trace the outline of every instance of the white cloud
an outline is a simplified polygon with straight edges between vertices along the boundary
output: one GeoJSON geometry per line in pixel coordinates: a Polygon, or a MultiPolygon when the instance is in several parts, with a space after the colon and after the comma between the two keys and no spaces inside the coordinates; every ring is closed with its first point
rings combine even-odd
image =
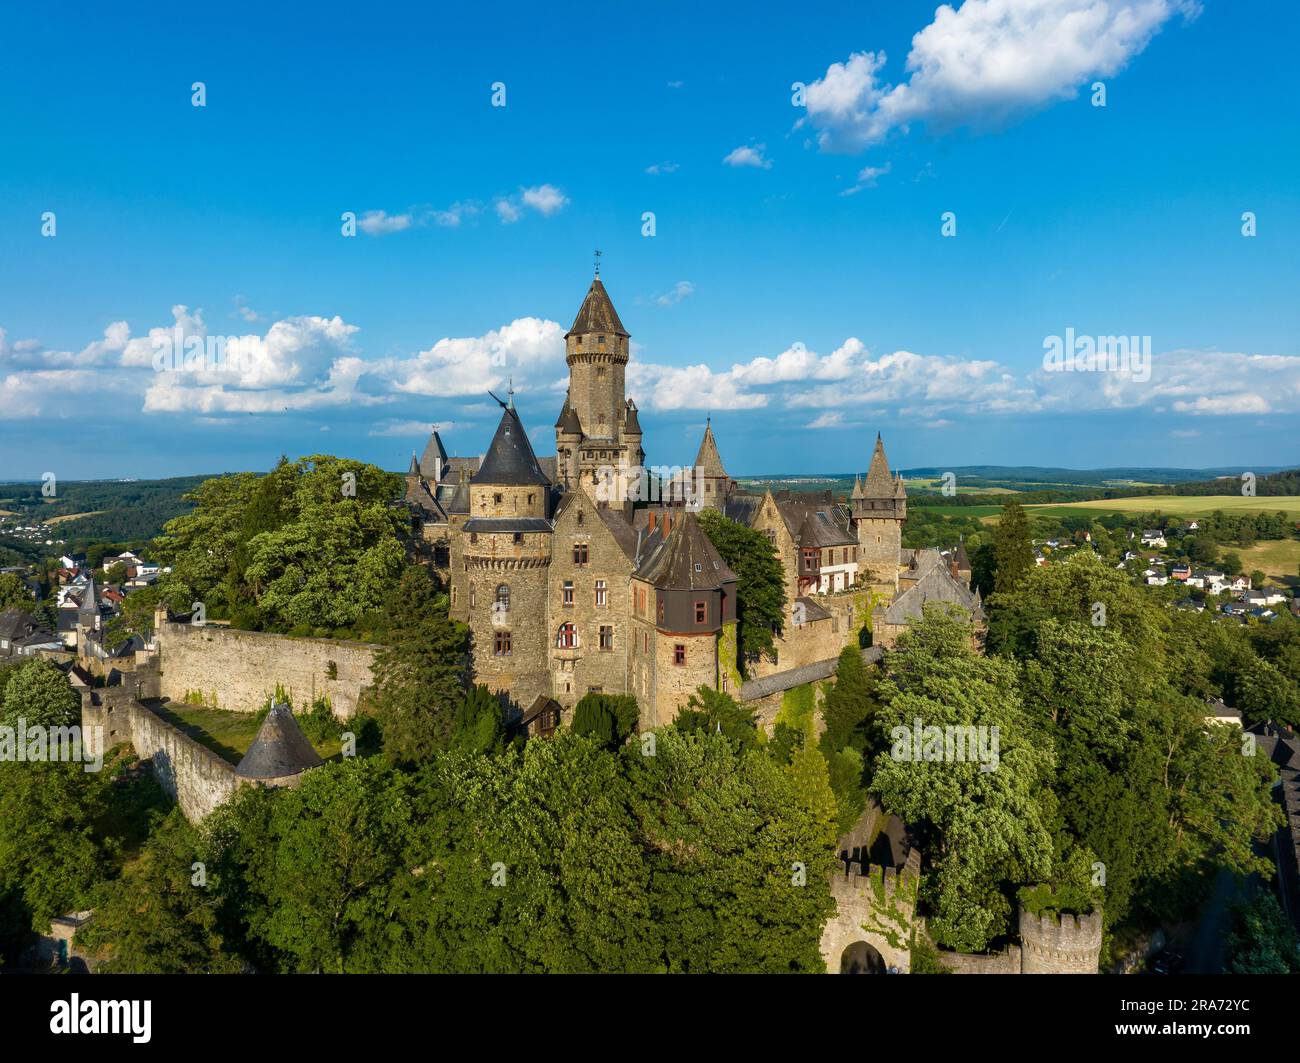
{"type": "Polygon", "coordinates": [[[571,201],[559,188],[549,184],[537,186],[520,188],[518,195],[507,197],[498,197],[495,202],[495,208],[499,218],[503,224],[512,224],[522,219],[527,211],[532,210],[546,217],[554,215],[571,201]]]}
{"type": "Polygon", "coordinates": [[[879,177],[889,173],[892,164],[887,163],[882,167],[867,166],[858,173],[855,185],[842,191],[840,196],[851,196],[865,188],[874,187],[879,177]]]}
{"type": "Polygon", "coordinates": [[[652,175],[663,175],[675,173],[679,168],[679,164],[668,161],[654,164],[646,168],[645,173],[652,175]]]}
{"type": "Polygon", "coordinates": [[[431,209],[426,216],[435,224],[442,227],[459,227],[465,218],[477,216],[483,209],[482,205],[476,201],[457,201],[444,209],[431,209]]]}
{"type": "Polygon", "coordinates": [[[654,298],[654,304],[663,307],[667,307],[675,305],[694,294],[696,288],[692,282],[683,280],[676,283],[671,290],[654,298]]]}
{"type": "Polygon", "coordinates": [[[359,228],[368,235],[379,236],[408,229],[413,225],[413,218],[411,214],[390,215],[382,210],[370,210],[363,213],[358,219],[357,223],[359,228]]]}
{"type": "Polygon", "coordinates": [[[375,425],[367,434],[373,437],[413,437],[424,438],[434,431],[445,433],[456,427],[456,422],[450,421],[434,422],[411,420],[388,420],[375,425]]]}
{"type": "Polygon", "coordinates": [[[737,147],[722,159],[724,164],[733,167],[751,167],[767,169],[772,168],[772,162],[764,157],[765,144],[737,147]]]}
{"type": "Polygon", "coordinates": [[[906,130],[912,122],[923,121],[940,130],[961,126],[984,128],[1003,123],[1074,94],[1093,79],[1113,76],[1141,51],[1176,13],[1192,19],[1201,11],[1197,0],[966,0],[957,10],[945,3],[936,10],[934,20],[914,36],[906,64],[908,79],[892,86],[880,78],[886,59],[884,52],[859,51],[827,68],[825,75],[807,86],[805,120],[818,131],[818,142],[824,151],[857,151],[880,141],[894,129],[906,130]]]}

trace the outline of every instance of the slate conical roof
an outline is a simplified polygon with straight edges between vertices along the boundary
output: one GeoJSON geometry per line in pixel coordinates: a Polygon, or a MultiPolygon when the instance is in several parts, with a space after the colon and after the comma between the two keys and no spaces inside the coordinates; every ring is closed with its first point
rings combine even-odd
{"type": "Polygon", "coordinates": [[[617,334],[626,337],[630,335],[623,326],[602,281],[597,277],[593,282],[567,335],[593,333],[617,334]]]}
{"type": "Polygon", "coordinates": [[[714,436],[711,430],[711,423],[706,422],[706,429],[694,464],[704,477],[717,478],[726,478],[727,475],[721,461],[714,436]]]}
{"type": "Polygon", "coordinates": [[[412,453],[410,465],[408,469],[408,475],[420,475],[421,473],[420,467],[416,454],[412,453]]]}
{"type": "Polygon", "coordinates": [[[541,469],[516,410],[507,406],[503,411],[501,420],[486,454],[477,472],[471,479],[471,483],[495,485],[549,485],[550,482],[541,469]]]}
{"type": "Polygon", "coordinates": [[[555,427],[569,434],[582,435],[580,420],[571,405],[569,392],[566,390],[566,397],[555,427]]]}
{"type": "Polygon", "coordinates": [[[301,730],[288,705],[275,702],[253,742],[236,768],[236,774],[243,778],[255,780],[270,780],[298,774],[324,763],[301,730]]]}
{"type": "Polygon", "coordinates": [[[893,482],[881,438],[878,434],[863,491],[863,498],[893,498],[897,492],[893,482]]]}
{"type": "Polygon", "coordinates": [[[855,473],[855,484],[850,497],[852,499],[859,499],[864,497],[860,476],[855,473]]]}

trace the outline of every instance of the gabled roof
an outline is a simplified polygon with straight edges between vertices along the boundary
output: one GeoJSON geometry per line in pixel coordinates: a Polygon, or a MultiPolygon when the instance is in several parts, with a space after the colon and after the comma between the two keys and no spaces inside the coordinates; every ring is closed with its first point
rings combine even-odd
{"type": "Polygon", "coordinates": [[[695,515],[689,511],[683,511],[663,545],[648,556],[637,575],[662,590],[692,590],[715,589],[723,583],[737,581],[735,573],[728,567],[701,528],[695,515]]]}
{"type": "Polygon", "coordinates": [[[594,280],[566,337],[573,334],[602,333],[629,336],[623,325],[601,280],[597,276],[594,280]]]}
{"type": "Polygon", "coordinates": [[[550,481],[542,471],[516,411],[512,408],[505,408],[495,434],[481,465],[470,481],[476,484],[503,485],[549,485],[550,481]]]}
{"type": "Polygon", "coordinates": [[[288,706],[282,703],[274,703],[253,742],[236,768],[236,775],[247,779],[268,780],[294,775],[322,764],[322,760],[306,738],[288,706]]]}
{"type": "Polygon", "coordinates": [[[933,602],[945,602],[959,606],[969,612],[975,621],[983,620],[983,610],[978,594],[974,594],[951,576],[946,566],[939,564],[928,568],[918,582],[898,596],[885,610],[885,622],[892,625],[902,625],[921,618],[924,605],[933,602]]]}
{"type": "Polygon", "coordinates": [[[890,471],[881,437],[878,433],[870,465],[861,497],[868,498],[891,498],[895,496],[895,486],[890,471]]]}
{"type": "Polygon", "coordinates": [[[0,613],[0,638],[17,639],[24,637],[43,628],[42,624],[35,616],[30,613],[15,607],[0,613]]]}

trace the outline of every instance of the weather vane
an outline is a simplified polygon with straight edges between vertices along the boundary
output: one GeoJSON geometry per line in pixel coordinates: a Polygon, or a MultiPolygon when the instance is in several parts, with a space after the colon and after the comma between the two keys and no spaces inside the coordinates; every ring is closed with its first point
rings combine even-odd
{"type": "Polygon", "coordinates": [[[598,249],[594,251],[595,259],[595,276],[599,278],[600,272],[600,259],[603,253],[598,249]]]}

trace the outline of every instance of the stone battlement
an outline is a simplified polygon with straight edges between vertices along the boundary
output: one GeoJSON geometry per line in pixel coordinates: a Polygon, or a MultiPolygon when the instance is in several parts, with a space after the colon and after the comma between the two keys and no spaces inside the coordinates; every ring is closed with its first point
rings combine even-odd
{"type": "Polygon", "coordinates": [[[1023,973],[1096,973],[1102,940],[1102,913],[1098,911],[1084,915],[1038,916],[1028,912],[1022,907],[1020,911],[1020,933],[1023,956],[1023,973]]]}

